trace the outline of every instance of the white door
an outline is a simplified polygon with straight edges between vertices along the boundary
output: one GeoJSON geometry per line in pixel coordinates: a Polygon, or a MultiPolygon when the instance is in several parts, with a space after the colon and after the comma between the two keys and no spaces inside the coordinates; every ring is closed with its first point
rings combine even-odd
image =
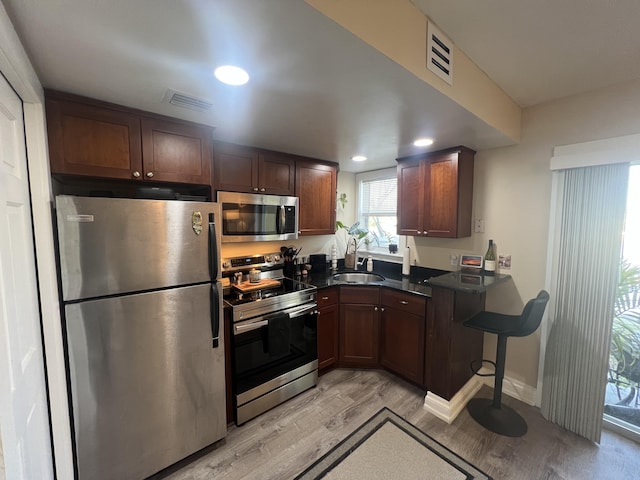
{"type": "Polygon", "coordinates": [[[44,369],[44,361],[35,264],[23,117],[21,100],[11,88],[4,77],[0,74],[0,431],[7,479],[53,479],[53,471],[44,369]]]}

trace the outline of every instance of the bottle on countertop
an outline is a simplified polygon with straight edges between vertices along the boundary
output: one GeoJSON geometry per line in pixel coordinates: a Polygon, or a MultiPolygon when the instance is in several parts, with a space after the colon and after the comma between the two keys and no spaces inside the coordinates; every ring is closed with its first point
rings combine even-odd
{"type": "Polygon", "coordinates": [[[368,272],[372,272],[373,270],[373,260],[371,255],[369,255],[367,259],[366,268],[366,269],[368,272]]]}
{"type": "Polygon", "coordinates": [[[489,240],[489,244],[488,249],[484,257],[484,273],[487,275],[494,275],[496,270],[496,258],[494,248],[493,240],[489,240]]]}
{"type": "Polygon", "coordinates": [[[332,245],[331,250],[331,269],[334,271],[338,270],[337,269],[337,252],[336,245],[332,245]]]}

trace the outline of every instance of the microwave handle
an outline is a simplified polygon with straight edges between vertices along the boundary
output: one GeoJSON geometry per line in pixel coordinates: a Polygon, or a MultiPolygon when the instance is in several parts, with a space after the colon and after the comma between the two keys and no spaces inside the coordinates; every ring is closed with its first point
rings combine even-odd
{"type": "Polygon", "coordinates": [[[285,207],[284,205],[280,205],[279,211],[276,216],[276,229],[278,234],[284,234],[286,231],[286,214],[285,207]]]}

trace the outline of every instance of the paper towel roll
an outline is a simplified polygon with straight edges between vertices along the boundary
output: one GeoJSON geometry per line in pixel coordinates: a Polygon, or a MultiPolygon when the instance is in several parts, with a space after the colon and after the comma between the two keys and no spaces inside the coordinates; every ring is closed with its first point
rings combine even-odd
{"type": "Polygon", "coordinates": [[[403,252],[402,275],[407,276],[410,274],[410,248],[407,246],[403,251],[403,252]]]}

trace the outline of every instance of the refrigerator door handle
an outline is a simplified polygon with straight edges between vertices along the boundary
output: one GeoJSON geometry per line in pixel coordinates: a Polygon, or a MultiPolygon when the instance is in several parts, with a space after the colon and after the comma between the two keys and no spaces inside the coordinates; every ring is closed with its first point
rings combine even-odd
{"type": "Polygon", "coordinates": [[[218,279],[219,271],[219,267],[218,248],[214,213],[209,213],[209,236],[208,240],[209,244],[209,252],[210,270],[211,278],[214,282],[218,279]]]}
{"type": "Polygon", "coordinates": [[[212,340],[212,348],[219,348],[220,315],[220,297],[218,288],[218,284],[214,282],[211,286],[211,299],[210,303],[211,307],[210,318],[211,318],[212,340]]]}

